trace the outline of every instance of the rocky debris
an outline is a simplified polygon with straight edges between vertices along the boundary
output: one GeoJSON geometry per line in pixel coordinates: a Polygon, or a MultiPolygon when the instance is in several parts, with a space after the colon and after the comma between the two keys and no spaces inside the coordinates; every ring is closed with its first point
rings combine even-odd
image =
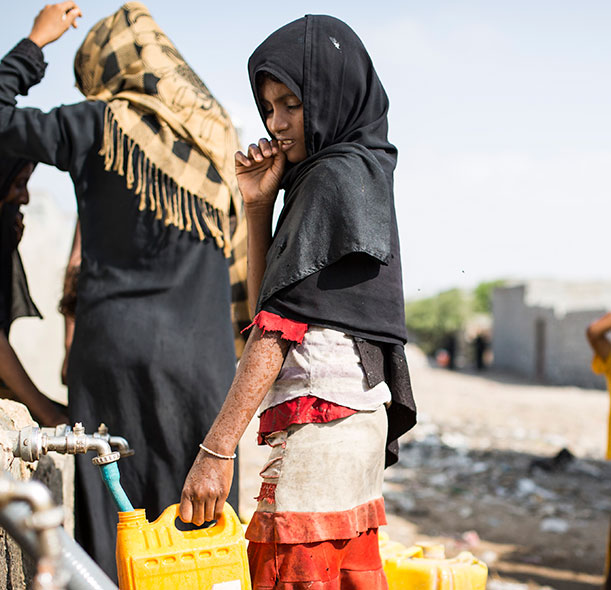
{"type": "Polygon", "coordinates": [[[604,562],[605,538],[611,513],[611,463],[599,460],[578,458],[565,449],[547,457],[504,449],[470,449],[468,431],[460,435],[429,432],[419,440],[412,440],[402,445],[399,463],[387,471],[384,497],[388,510],[417,524],[420,534],[454,538],[456,549],[467,548],[492,567],[498,556],[493,553],[478,554],[480,539],[519,546],[512,558],[517,562],[567,569],[569,557],[577,571],[599,574],[604,562]]]}

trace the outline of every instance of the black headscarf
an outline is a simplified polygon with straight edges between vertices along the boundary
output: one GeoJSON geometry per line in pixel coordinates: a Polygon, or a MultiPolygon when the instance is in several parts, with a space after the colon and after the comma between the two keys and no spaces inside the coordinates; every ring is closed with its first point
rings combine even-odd
{"type": "Polygon", "coordinates": [[[0,329],[8,336],[11,324],[17,317],[33,316],[42,317],[31,298],[23,265],[17,248],[18,244],[16,228],[16,217],[20,208],[17,204],[3,202],[8,195],[11,185],[16,177],[30,161],[14,158],[1,158],[0,163],[0,305],[0,329]]]}
{"type": "MultiPolygon", "coordinates": [[[[258,75],[267,71],[287,86],[303,102],[304,130],[307,158],[298,164],[288,166],[283,181],[285,200],[267,260],[257,307],[312,324],[339,329],[356,337],[358,342],[376,343],[380,351],[362,348],[361,355],[371,387],[385,377],[393,393],[394,418],[389,414],[389,442],[415,425],[415,411],[403,348],[406,338],[399,244],[393,193],[393,177],[398,151],[388,140],[388,98],[364,46],[352,29],[336,18],[319,15],[308,15],[275,31],[255,50],[248,64],[251,85],[260,114],[265,124],[265,117],[257,89],[258,75]],[[382,370],[366,366],[368,359],[377,359],[382,370]],[[403,365],[402,374],[397,377],[397,362],[403,365]]],[[[390,450],[388,465],[397,459],[390,450]]]]}

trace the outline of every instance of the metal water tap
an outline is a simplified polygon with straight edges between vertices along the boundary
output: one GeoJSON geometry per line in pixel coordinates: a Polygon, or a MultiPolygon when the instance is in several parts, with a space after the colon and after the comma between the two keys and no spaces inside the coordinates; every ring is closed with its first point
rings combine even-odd
{"type": "Polygon", "coordinates": [[[61,425],[53,429],[42,429],[36,426],[29,426],[11,435],[13,439],[13,455],[27,461],[36,461],[51,450],[61,454],[84,454],[91,450],[97,451],[97,455],[92,459],[92,463],[100,468],[102,478],[120,511],[132,511],[133,507],[120,484],[120,475],[117,463],[120,458],[134,454],[125,438],[109,436],[107,427],[103,424],[98,428],[98,432],[92,435],[86,434],[82,423],[77,422],[72,430],[69,425],[61,425]],[[118,447],[119,451],[113,451],[112,446],[118,447]]]}
{"type": "Polygon", "coordinates": [[[93,438],[99,438],[109,443],[112,448],[118,450],[122,458],[134,455],[135,451],[129,445],[126,439],[120,436],[113,436],[109,434],[108,428],[105,423],[101,423],[98,428],[97,432],[93,434],[93,438]]]}
{"type": "Polygon", "coordinates": [[[14,438],[13,443],[13,455],[29,462],[38,460],[50,451],[54,451],[61,454],[84,454],[92,450],[98,454],[91,461],[96,465],[102,465],[118,461],[122,457],[131,455],[135,453],[123,437],[114,437],[109,435],[107,427],[101,423],[97,433],[90,435],[86,434],[82,423],[76,422],[73,429],[68,425],[61,425],[51,429],[46,428],[42,429],[36,426],[29,426],[20,430],[14,438]],[[113,446],[118,448],[118,451],[112,451],[113,446]]]}
{"type": "Polygon", "coordinates": [[[32,480],[24,482],[15,480],[6,472],[0,472],[0,509],[13,502],[25,501],[31,507],[31,513],[23,523],[24,527],[35,532],[38,539],[39,555],[37,573],[34,579],[34,590],[63,590],[68,580],[66,574],[58,567],[61,554],[61,544],[58,530],[64,519],[64,512],[63,508],[54,504],[50,492],[42,483],[32,480]]]}

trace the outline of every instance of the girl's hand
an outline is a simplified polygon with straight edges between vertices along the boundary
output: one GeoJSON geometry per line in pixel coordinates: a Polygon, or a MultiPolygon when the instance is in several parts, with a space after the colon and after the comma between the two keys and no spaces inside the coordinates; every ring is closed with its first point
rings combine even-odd
{"type": "Polygon", "coordinates": [[[286,161],[286,156],[280,148],[276,140],[268,140],[263,138],[259,140],[258,144],[251,144],[248,149],[248,156],[240,151],[236,152],[235,157],[236,173],[239,187],[242,194],[246,210],[272,207],[272,208],[278,193],[286,161]]]}
{"type": "Polygon", "coordinates": [[[40,12],[35,19],[29,38],[41,48],[62,36],[70,27],[77,28],[77,24],[76,19],[82,16],[81,10],[74,1],[69,0],[61,3],[50,5],[46,5],[40,12]]]}
{"type": "Polygon", "coordinates": [[[200,450],[188,474],[182,490],[180,508],[180,517],[183,522],[191,522],[198,526],[206,522],[220,519],[225,501],[229,494],[233,475],[233,460],[217,458],[208,454],[204,451],[200,450]]]}

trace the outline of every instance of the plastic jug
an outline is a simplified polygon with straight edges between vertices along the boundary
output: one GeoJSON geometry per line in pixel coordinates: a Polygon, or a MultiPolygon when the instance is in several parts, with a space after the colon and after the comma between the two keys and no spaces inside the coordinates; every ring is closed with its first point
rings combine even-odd
{"type": "Polygon", "coordinates": [[[245,539],[242,526],[236,514],[229,504],[225,503],[221,519],[212,527],[184,532],[176,528],[178,513],[178,504],[171,505],[152,523],[147,522],[144,509],[138,509],[131,512],[119,512],[116,555],[120,590],[251,590],[245,539]]]}
{"type": "Polygon", "coordinates": [[[487,566],[468,552],[462,552],[454,558],[446,559],[443,545],[431,544],[418,544],[409,548],[380,535],[380,552],[384,569],[388,582],[389,590],[485,590],[488,572],[487,566]]]}

